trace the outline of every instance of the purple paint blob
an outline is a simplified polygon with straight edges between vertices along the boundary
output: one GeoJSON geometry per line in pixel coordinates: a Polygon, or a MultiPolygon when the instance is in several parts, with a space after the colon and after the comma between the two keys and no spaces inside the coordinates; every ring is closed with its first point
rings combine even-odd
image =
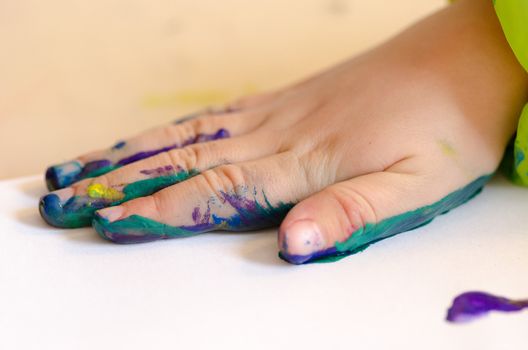
{"type": "Polygon", "coordinates": [[[278,225],[287,212],[293,205],[280,202],[276,207],[270,204],[265,195],[264,198],[265,203],[259,203],[255,198],[251,199],[247,198],[242,194],[232,193],[231,194],[221,191],[219,199],[223,203],[229,204],[236,212],[236,214],[228,217],[222,217],[212,213],[208,202],[206,211],[202,214],[200,207],[195,207],[192,213],[193,226],[184,226],[185,229],[194,232],[199,231],[203,232],[215,229],[227,229],[232,231],[256,229],[278,225]]]}
{"type": "Polygon", "coordinates": [[[194,232],[205,231],[209,231],[214,229],[214,223],[210,222],[211,215],[211,211],[209,205],[206,210],[202,215],[199,207],[195,207],[192,213],[192,217],[194,225],[188,227],[189,230],[194,232]]]}
{"type": "Polygon", "coordinates": [[[483,316],[491,311],[512,312],[521,310],[528,307],[528,300],[513,300],[502,297],[496,296],[487,293],[474,291],[464,293],[456,297],[448,311],[446,320],[450,322],[459,323],[471,321],[476,318],[483,316]]]}

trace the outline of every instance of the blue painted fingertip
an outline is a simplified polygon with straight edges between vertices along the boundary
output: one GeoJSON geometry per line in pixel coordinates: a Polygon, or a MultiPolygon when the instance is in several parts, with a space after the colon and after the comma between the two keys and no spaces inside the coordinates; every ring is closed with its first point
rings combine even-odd
{"type": "Polygon", "coordinates": [[[89,226],[92,218],[93,212],[100,208],[93,204],[98,204],[96,203],[85,203],[82,201],[83,197],[75,196],[73,188],[65,188],[53,192],[41,198],[39,204],[39,210],[42,217],[47,223],[55,227],[68,228],[75,228],[89,226]]]}
{"type": "Polygon", "coordinates": [[[39,203],[39,210],[42,217],[47,223],[53,226],[60,227],[64,227],[64,215],[63,215],[65,203],[73,197],[74,191],[72,188],[67,188],[58,190],[42,197],[39,203]]]}
{"type": "Polygon", "coordinates": [[[47,187],[50,191],[52,191],[66,187],[75,182],[79,174],[82,172],[83,168],[79,161],[72,161],[52,166],[47,169],[45,175],[45,179],[47,187]]]}

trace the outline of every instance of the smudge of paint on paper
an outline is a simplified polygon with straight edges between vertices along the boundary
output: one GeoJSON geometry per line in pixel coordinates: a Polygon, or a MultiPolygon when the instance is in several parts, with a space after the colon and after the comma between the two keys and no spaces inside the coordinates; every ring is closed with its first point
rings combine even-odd
{"type": "Polygon", "coordinates": [[[143,97],[142,101],[142,105],[147,108],[187,107],[193,107],[213,105],[223,104],[233,100],[240,96],[250,95],[255,94],[259,89],[253,84],[249,83],[240,88],[230,90],[224,89],[211,89],[189,90],[185,90],[172,93],[162,94],[148,94],[143,97]]]}
{"type": "Polygon", "coordinates": [[[174,120],[173,124],[178,125],[197,118],[200,117],[204,117],[218,115],[233,113],[239,111],[240,109],[229,105],[222,107],[212,107],[183,116],[174,120]]]}
{"type": "Polygon", "coordinates": [[[156,108],[176,106],[197,106],[224,103],[228,101],[230,94],[224,91],[218,90],[196,90],[194,91],[190,90],[188,91],[184,91],[172,94],[160,95],[162,94],[154,95],[154,94],[145,96],[143,100],[143,106],[150,108],[156,108]]]}
{"type": "Polygon", "coordinates": [[[446,320],[455,323],[460,323],[472,321],[487,314],[492,311],[505,312],[511,312],[520,311],[528,307],[528,300],[513,300],[483,292],[473,291],[461,294],[454,299],[452,304],[447,313],[446,320]]]}

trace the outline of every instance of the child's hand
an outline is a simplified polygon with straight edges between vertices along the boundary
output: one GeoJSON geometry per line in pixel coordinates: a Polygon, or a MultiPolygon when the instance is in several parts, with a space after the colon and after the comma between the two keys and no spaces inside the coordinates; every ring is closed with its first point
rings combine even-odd
{"type": "Polygon", "coordinates": [[[106,149],[80,157],[74,162],[50,168],[46,175],[51,188],[66,187],[41,199],[41,214],[50,225],[74,227],[92,224],[103,237],[119,243],[140,242],[191,235],[212,230],[247,230],[280,224],[279,245],[283,257],[294,264],[322,257],[348,254],[382,238],[422,225],[436,216],[461,204],[477,193],[497,166],[505,147],[515,128],[515,121],[527,92],[526,77],[511,53],[489,6],[483,2],[462,1],[422,22],[381,47],[300,84],[273,94],[244,100],[223,110],[205,112],[185,121],[160,127],[106,149]]]}

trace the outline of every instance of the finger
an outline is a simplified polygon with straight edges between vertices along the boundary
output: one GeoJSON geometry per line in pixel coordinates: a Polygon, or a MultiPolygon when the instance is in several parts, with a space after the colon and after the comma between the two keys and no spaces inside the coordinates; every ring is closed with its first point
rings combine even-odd
{"type": "Polygon", "coordinates": [[[280,256],[289,263],[300,264],[312,261],[333,261],[362,250],[370,244],[393,235],[416,228],[429,222],[436,216],[460,205],[478,193],[490,176],[482,176],[459,190],[457,186],[450,189],[435,187],[433,182],[420,176],[387,172],[380,172],[359,177],[333,185],[299,203],[290,212],[281,225],[279,232],[279,242],[280,256]],[[451,193],[445,197],[439,193],[451,193]]]}
{"type": "Polygon", "coordinates": [[[283,89],[270,92],[266,92],[254,95],[245,96],[238,99],[228,105],[228,108],[235,109],[249,109],[258,107],[263,105],[274,100],[277,96],[283,93],[284,87],[283,89]]]}
{"type": "Polygon", "coordinates": [[[249,115],[245,112],[230,109],[219,113],[211,111],[194,116],[183,122],[179,121],[147,131],[139,135],[117,143],[112,147],[87,154],[65,163],[49,167],[46,172],[46,182],[49,189],[53,190],[66,187],[75,182],[85,178],[98,176],[130,163],[170,150],[184,147],[191,144],[204,142],[246,134],[257,126],[259,122],[258,115],[249,115]]]}
{"type": "Polygon", "coordinates": [[[272,143],[268,142],[268,136],[255,134],[191,145],[181,149],[176,149],[130,164],[98,177],[82,180],[69,187],[50,193],[42,198],[40,202],[40,211],[42,216],[49,224],[59,227],[78,227],[90,225],[94,212],[99,209],[119,204],[138,197],[149,195],[163,188],[185,180],[205,170],[222,164],[247,161],[263,157],[276,152],[272,143]]]}
{"type": "Polygon", "coordinates": [[[133,243],[188,236],[214,230],[226,230],[230,231],[249,230],[278,225],[292,205],[305,195],[310,189],[296,157],[289,153],[284,153],[256,161],[220,166],[202,173],[184,182],[167,188],[152,195],[126,202],[119,206],[104,209],[97,212],[93,222],[94,227],[103,238],[119,243],[133,243]]]}

